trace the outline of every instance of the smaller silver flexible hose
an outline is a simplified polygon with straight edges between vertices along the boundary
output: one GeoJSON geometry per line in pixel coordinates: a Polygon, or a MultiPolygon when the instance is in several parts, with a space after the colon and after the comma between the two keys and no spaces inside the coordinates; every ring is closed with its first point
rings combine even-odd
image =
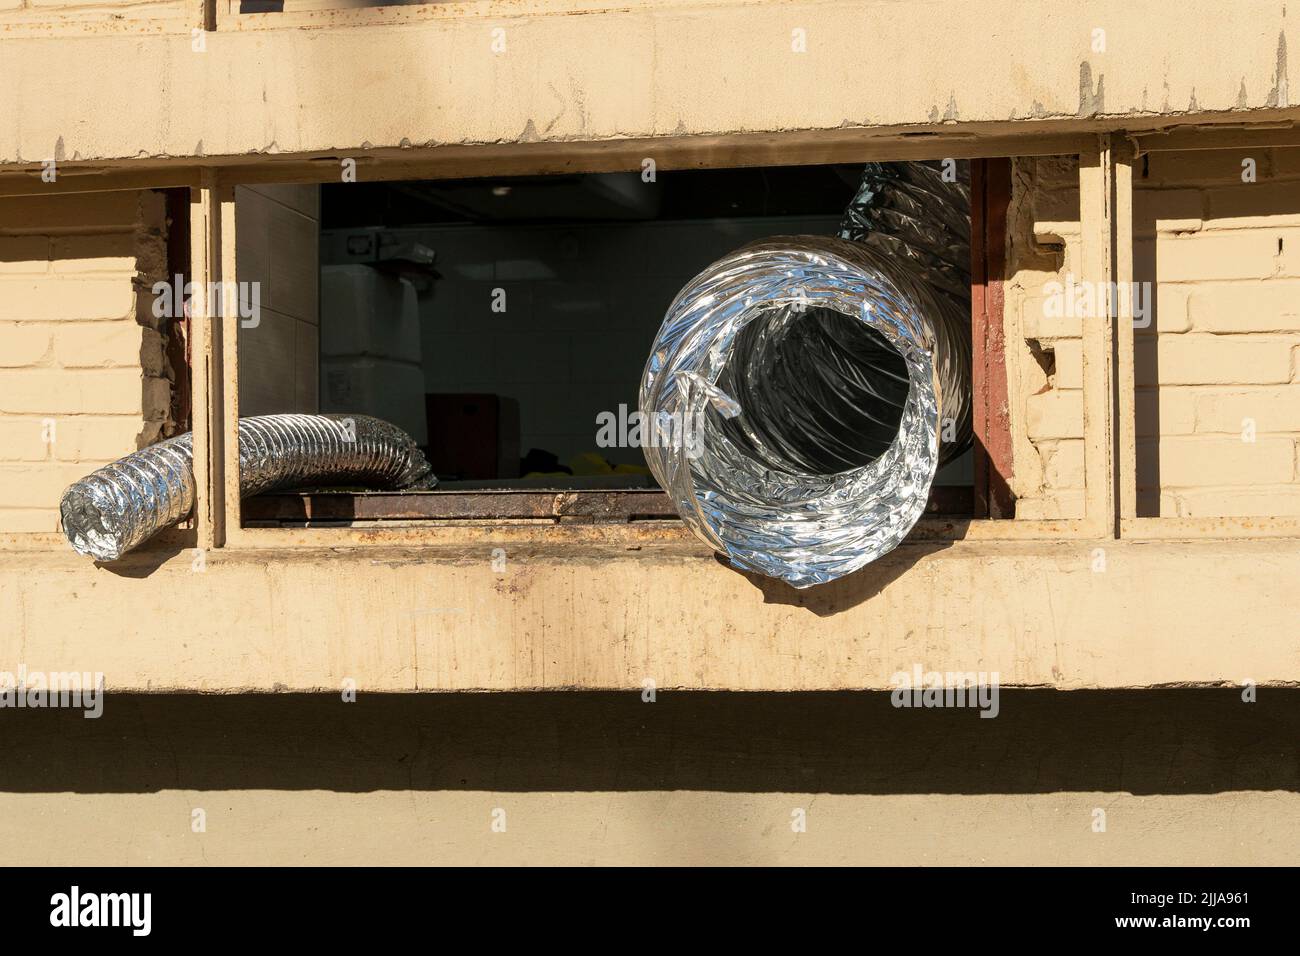
{"type": "MultiPolygon", "coordinates": [[[[356,485],[384,489],[432,486],[431,468],[409,434],[384,420],[362,415],[283,414],[245,418],[239,421],[240,497],[279,489],[325,485],[356,485]]],[[[186,433],[133,453],[76,482],[64,492],[60,507],[63,530],[74,550],[101,560],[115,560],[159,531],[187,517],[194,505],[192,434],[186,433]]]]}

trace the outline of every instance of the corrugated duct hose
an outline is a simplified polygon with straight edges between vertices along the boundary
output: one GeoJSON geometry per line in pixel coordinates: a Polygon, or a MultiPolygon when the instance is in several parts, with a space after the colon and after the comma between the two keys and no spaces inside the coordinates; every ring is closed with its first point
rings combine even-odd
{"type": "MultiPolygon", "coordinates": [[[[393,489],[431,486],[430,465],[406,432],[383,420],[361,415],[282,414],[239,419],[240,497],[280,489],[332,485],[393,489]]],[[[163,528],[188,516],[194,503],[192,434],[186,433],[140,450],[97,471],[66,489],[60,507],[63,530],[75,551],[103,560],[115,560],[163,528]]]]}
{"type": "Polygon", "coordinates": [[[681,291],[669,308],[643,375],[639,404],[645,420],[670,439],[647,442],[644,451],[650,468],[690,527],[735,566],[806,587],[846,576],[896,547],[922,515],[937,468],[966,449],[971,441],[969,243],[969,181],[963,163],[954,182],[947,182],[941,164],[875,163],[867,165],[858,193],[844,214],[839,237],[777,237],[752,243],[710,265],[681,291]]]}

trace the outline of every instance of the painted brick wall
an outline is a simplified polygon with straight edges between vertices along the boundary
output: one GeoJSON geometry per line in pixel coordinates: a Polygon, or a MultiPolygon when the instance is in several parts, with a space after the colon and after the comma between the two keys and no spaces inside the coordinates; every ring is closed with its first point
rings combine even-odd
{"type": "Polygon", "coordinates": [[[153,317],[151,286],[167,275],[165,202],[162,193],[147,191],[0,199],[0,532],[48,532],[58,530],[58,501],[65,487],[91,470],[169,434],[170,383],[159,320],[153,317]]]}
{"type": "MultiPolygon", "coordinates": [[[[1138,162],[1134,203],[1135,279],[1154,289],[1149,327],[1136,330],[1135,357],[1140,516],[1300,515],[1300,471],[1297,467],[1300,409],[1300,149],[1154,154],[1138,162]]],[[[1007,297],[1012,405],[1018,514],[1027,518],[1081,515],[1083,479],[1080,320],[1051,307],[1049,283],[1079,276],[1077,169],[1072,161],[1051,158],[1017,161],[1014,171],[1007,297]]]]}

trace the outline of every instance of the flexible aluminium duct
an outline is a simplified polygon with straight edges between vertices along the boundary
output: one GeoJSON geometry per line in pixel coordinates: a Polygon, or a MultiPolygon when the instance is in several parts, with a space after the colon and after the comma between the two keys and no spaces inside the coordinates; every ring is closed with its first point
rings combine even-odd
{"type": "Polygon", "coordinates": [[[942,166],[870,163],[836,238],[812,236],[777,237],[750,244],[709,266],[680,292],[669,308],[643,375],[639,401],[644,420],[679,438],[645,443],[648,465],[692,530],[737,566],[806,587],[847,575],[896,547],[922,515],[938,465],[962,452],[970,443],[969,190],[965,181],[945,182],[942,166]]]}
{"type": "MultiPolygon", "coordinates": [[[[239,421],[240,496],[245,497],[277,489],[332,485],[398,489],[431,484],[430,467],[412,439],[404,431],[383,420],[361,415],[284,414],[246,418],[239,421]]],[[[114,560],[165,527],[180,521],[190,513],[194,499],[192,435],[187,433],[137,451],[79,481],[65,491],[60,506],[63,529],[74,550],[101,560],[114,560]]]]}

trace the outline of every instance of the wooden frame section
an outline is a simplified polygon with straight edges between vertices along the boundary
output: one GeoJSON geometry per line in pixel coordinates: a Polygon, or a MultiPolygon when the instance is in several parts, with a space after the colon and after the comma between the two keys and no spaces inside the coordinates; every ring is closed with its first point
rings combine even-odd
{"type": "Polygon", "coordinates": [[[222,405],[225,377],[220,348],[221,330],[217,316],[221,310],[209,293],[219,279],[220,215],[215,173],[203,173],[200,188],[191,191],[190,227],[192,296],[190,300],[193,474],[194,478],[194,517],[198,549],[209,550],[225,544],[224,464],[222,455],[227,421],[222,405]]]}
{"type": "MultiPolygon", "coordinates": [[[[1097,537],[1118,534],[1114,453],[1112,433],[1114,385],[1114,302],[1110,294],[1093,298],[1105,305],[1082,318],[1082,353],[1083,429],[1085,485],[1085,523],[1097,537]]],[[[1096,289],[1110,289],[1114,274],[1114,138],[1103,137],[1095,149],[1081,152],[1079,166],[1080,186],[1081,279],[1096,289]]]]}
{"type": "MultiPolygon", "coordinates": [[[[238,493],[236,438],[238,375],[237,335],[231,319],[225,319],[226,334],[221,363],[225,393],[221,402],[227,448],[219,468],[224,486],[224,531],[226,546],[256,548],[342,546],[379,543],[392,544],[452,543],[475,527],[481,531],[522,525],[571,523],[567,519],[587,520],[610,508],[581,493],[557,492],[545,499],[530,500],[521,495],[508,515],[496,514],[499,525],[486,522],[486,502],[463,498],[460,515],[430,522],[429,505],[418,502],[418,496],[408,496],[401,506],[409,512],[404,518],[383,520],[364,506],[350,518],[340,516],[338,504],[321,499],[256,506],[270,511],[254,511],[254,521],[286,521],[286,509],[303,511],[300,521],[360,521],[366,526],[284,528],[243,526],[238,493]],[[406,525],[406,520],[423,524],[406,525]]],[[[1109,520],[981,520],[952,515],[929,515],[921,519],[912,535],[917,541],[949,541],[968,538],[983,540],[1042,540],[1109,535],[1113,527],[1113,508],[1109,520]]],[[[676,537],[683,531],[678,521],[665,522],[659,505],[644,507],[645,514],[628,515],[636,529],[611,526],[608,533],[643,536],[647,533],[676,537]]],[[[233,201],[221,200],[222,277],[227,283],[236,284],[234,248],[237,225],[233,201]]],[[[264,171],[234,167],[222,174],[220,192],[233,197],[234,185],[283,180],[266,178],[264,171]]],[[[381,176],[365,176],[366,180],[416,178],[428,173],[423,166],[407,162],[399,165],[385,164],[381,176]]],[[[946,159],[932,142],[904,156],[882,155],[858,145],[858,159],[865,150],[878,159],[946,159]]],[[[1109,435],[1110,388],[1100,398],[1101,425],[1109,435]]],[[[1086,150],[1093,138],[1075,138],[1069,152],[1086,150]]],[[[1100,264],[1111,246],[1106,242],[1093,256],[1100,264]]],[[[796,157],[808,162],[835,161],[823,154],[814,158],[796,157]]],[[[1109,211],[1105,203],[1098,204],[1103,224],[1109,211]]],[[[533,166],[516,172],[551,171],[533,166]]],[[[1108,333],[1097,340],[1103,344],[1110,342],[1108,333]]],[[[483,166],[477,167],[477,175],[487,174],[483,166]]],[[[787,153],[785,163],[797,160],[787,153]]],[[[1105,188],[1099,178],[1094,188],[1105,188]]],[[[307,181],[322,181],[318,174],[307,181]]],[[[697,163],[701,165],[727,165],[723,163],[697,163]]]]}
{"type": "Polygon", "coordinates": [[[1014,467],[1007,392],[1005,348],[1003,280],[1006,260],[1006,223],[1011,190],[1010,159],[972,160],[971,171],[972,408],[974,487],[972,513],[975,517],[1013,518],[1015,501],[1010,488],[1014,467]]]}

